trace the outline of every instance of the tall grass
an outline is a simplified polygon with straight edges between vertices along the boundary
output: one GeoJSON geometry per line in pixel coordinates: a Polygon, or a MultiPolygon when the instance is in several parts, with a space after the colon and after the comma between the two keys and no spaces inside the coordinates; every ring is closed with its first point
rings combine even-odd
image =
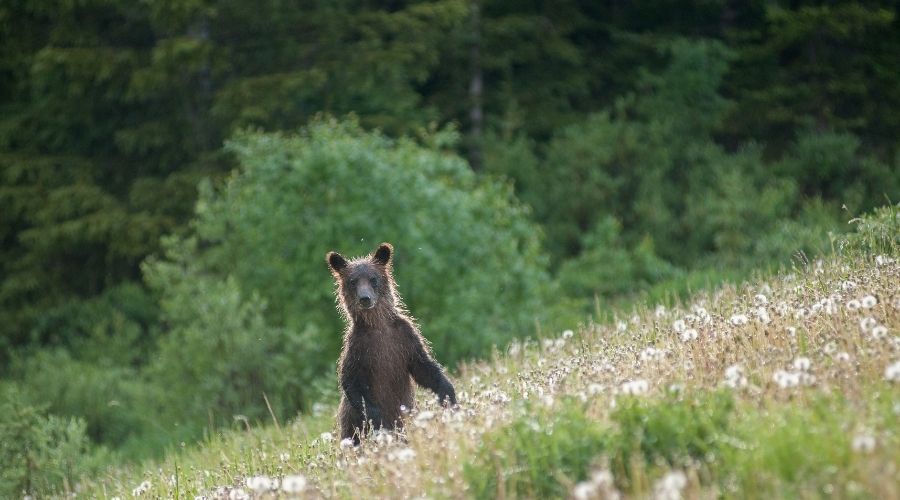
{"type": "Polygon", "coordinates": [[[240,498],[242,494],[259,498],[287,497],[390,498],[634,497],[845,498],[900,498],[900,427],[900,279],[895,212],[886,209],[871,226],[887,230],[843,242],[834,257],[750,284],[725,286],[668,307],[643,307],[614,314],[606,324],[591,323],[543,338],[516,342],[495,352],[491,360],[460,365],[454,376],[461,404],[457,411],[441,409],[423,392],[402,433],[375,435],[356,448],[336,442],[331,409],[287,424],[213,436],[203,446],[172,450],[162,462],[112,469],[77,485],[80,496],[103,498],[118,496],[240,498]]]}

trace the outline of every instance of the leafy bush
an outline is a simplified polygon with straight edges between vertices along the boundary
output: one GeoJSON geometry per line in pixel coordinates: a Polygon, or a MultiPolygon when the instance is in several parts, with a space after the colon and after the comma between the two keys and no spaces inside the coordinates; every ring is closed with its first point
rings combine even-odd
{"type": "Polygon", "coordinates": [[[561,266],[558,275],[561,286],[570,296],[577,297],[600,295],[607,297],[632,293],[675,275],[677,271],[673,266],[659,258],[655,253],[650,239],[646,238],[633,248],[628,248],[621,238],[621,224],[610,216],[600,220],[592,231],[584,236],[582,245],[584,249],[579,256],[565,261],[561,266]]]}
{"type": "MultiPolygon", "coordinates": [[[[147,265],[147,279],[153,285],[162,288],[163,319],[172,326],[160,343],[158,352],[145,371],[147,379],[156,389],[157,415],[166,433],[184,438],[196,436],[205,425],[227,426],[239,415],[253,421],[268,417],[267,397],[277,417],[292,416],[304,391],[301,383],[315,375],[297,353],[317,351],[311,340],[301,335],[291,335],[285,329],[269,326],[264,318],[265,304],[258,295],[243,296],[234,278],[222,280],[191,274],[185,262],[167,261],[147,265]]],[[[174,259],[177,254],[170,252],[169,256],[174,259]]],[[[193,239],[180,244],[190,245],[193,239]]]]}
{"type": "Polygon", "coordinates": [[[87,435],[95,442],[113,446],[120,446],[141,432],[147,423],[149,406],[147,402],[151,393],[140,378],[137,370],[117,360],[105,359],[87,361],[75,359],[64,349],[41,351],[31,357],[16,364],[14,372],[30,401],[36,405],[47,404],[50,412],[59,415],[77,415],[83,421],[87,435]]]}
{"type": "Polygon", "coordinates": [[[162,344],[158,376],[195,381],[203,394],[218,394],[217,408],[236,410],[249,401],[260,401],[262,387],[285,408],[293,409],[311,379],[332,373],[344,329],[335,307],[334,286],[324,261],[325,252],[334,249],[351,255],[369,253],[380,241],[391,241],[396,247],[395,273],[400,292],[444,363],[488,352],[491,345],[531,332],[546,279],[545,262],[540,253],[537,228],[528,221],[526,211],[515,202],[507,185],[477,178],[458,156],[424,148],[407,139],[392,141],[377,133],[365,133],[356,123],[327,120],[314,123],[297,136],[247,133],[228,144],[241,166],[220,189],[201,185],[193,236],[168,242],[166,258],[145,265],[146,278],[159,291],[170,332],[162,344]]]}
{"type": "Polygon", "coordinates": [[[85,432],[85,423],[79,418],[64,418],[45,414],[44,408],[29,405],[16,387],[0,387],[0,412],[4,416],[0,421],[0,496],[7,498],[16,498],[26,494],[45,494],[60,490],[70,491],[79,475],[94,470],[103,460],[103,450],[92,450],[85,432]]]}

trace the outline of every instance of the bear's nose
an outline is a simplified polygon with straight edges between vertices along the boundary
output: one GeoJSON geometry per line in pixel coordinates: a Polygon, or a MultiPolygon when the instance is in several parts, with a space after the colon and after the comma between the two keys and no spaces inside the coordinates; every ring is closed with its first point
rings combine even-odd
{"type": "Polygon", "coordinates": [[[367,296],[362,296],[364,297],[360,297],[359,302],[361,306],[367,309],[373,307],[373,302],[372,298],[367,296]]]}

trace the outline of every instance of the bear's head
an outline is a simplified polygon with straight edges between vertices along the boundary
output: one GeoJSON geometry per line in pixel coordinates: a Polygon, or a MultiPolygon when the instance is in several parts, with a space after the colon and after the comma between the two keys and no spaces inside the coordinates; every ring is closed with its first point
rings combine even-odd
{"type": "Polygon", "coordinates": [[[342,308],[352,317],[375,314],[395,307],[396,302],[391,271],[393,248],[390,243],[382,243],[373,253],[368,256],[349,261],[336,252],[329,252],[326,257],[330,269],[338,285],[338,292],[342,308]]]}

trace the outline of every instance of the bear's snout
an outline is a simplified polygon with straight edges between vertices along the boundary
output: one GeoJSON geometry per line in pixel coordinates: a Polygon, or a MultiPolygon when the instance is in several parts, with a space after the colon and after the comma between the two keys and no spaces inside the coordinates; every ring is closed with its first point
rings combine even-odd
{"type": "Polygon", "coordinates": [[[375,294],[373,288],[366,283],[359,286],[357,295],[358,297],[358,303],[362,308],[367,309],[372,309],[375,305],[375,294]]]}

